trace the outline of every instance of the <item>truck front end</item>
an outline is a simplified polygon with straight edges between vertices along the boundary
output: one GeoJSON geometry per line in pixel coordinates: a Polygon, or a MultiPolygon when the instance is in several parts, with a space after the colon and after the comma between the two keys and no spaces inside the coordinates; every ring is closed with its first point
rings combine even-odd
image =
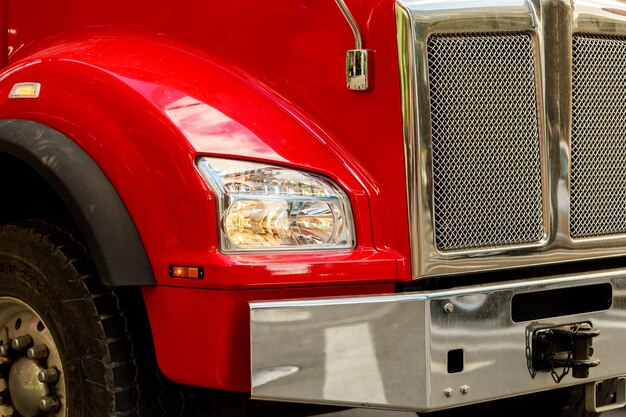
{"type": "Polygon", "coordinates": [[[144,395],[145,361],[154,366],[152,346],[160,371],[174,383],[242,393],[256,399],[430,412],[562,388],[574,393],[579,416],[622,406],[626,401],[626,325],[626,210],[626,3],[621,0],[496,0],[492,1],[352,0],[109,1],[105,2],[0,0],[0,66],[0,188],[6,197],[0,213],[0,275],[0,361],[7,370],[8,394],[0,407],[34,417],[43,411],[63,417],[131,415],[156,404],[160,390],[144,395]],[[20,364],[31,372],[31,383],[14,376],[20,364]]]}
{"type": "Polygon", "coordinates": [[[504,1],[490,3],[402,1],[395,5],[399,73],[400,77],[412,282],[398,282],[393,295],[251,302],[252,394],[254,398],[429,411],[582,384],[586,395],[580,399],[588,413],[624,406],[623,328],[625,275],[623,267],[626,221],[623,203],[626,192],[625,160],[621,144],[626,133],[624,100],[626,89],[626,5],[619,2],[504,1]],[[609,396],[597,388],[602,381],[613,388],[609,396]]]}

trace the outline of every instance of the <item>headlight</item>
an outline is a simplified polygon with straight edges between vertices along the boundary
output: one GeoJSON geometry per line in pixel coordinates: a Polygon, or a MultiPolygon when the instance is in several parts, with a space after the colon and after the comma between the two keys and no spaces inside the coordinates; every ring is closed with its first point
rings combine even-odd
{"type": "Polygon", "coordinates": [[[198,169],[218,198],[218,210],[222,250],[226,252],[253,251],[340,249],[350,249],[354,247],[354,228],[352,214],[348,198],[342,190],[330,180],[317,175],[273,165],[236,160],[202,157],[197,160],[198,169]]]}

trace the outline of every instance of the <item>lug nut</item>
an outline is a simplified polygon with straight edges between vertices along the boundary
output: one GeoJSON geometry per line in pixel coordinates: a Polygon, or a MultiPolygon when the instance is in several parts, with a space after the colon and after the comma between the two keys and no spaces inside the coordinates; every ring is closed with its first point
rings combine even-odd
{"type": "Polygon", "coordinates": [[[55,383],[58,381],[59,377],[59,372],[54,368],[49,368],[39,372],[37,376],[39,381],[43,383],[50,384],[55,383]]]}
{"type": "Polygon", "coordinates": [[[46,396],[46,397],[41,398],[40,403],[39,405],[41,410],[45,412],[54,412],[58,411],[60,407],[60,403],[58,399],[55,397],[46,396]]]}
{"type": "Polygon", "coordinates": [[[9,345],[7,344],[3,344],[1,345],[0,346],[0,357],[6,358],[9,357],[9,345]]]}
{"type": "Polygon", "coordinates": [[[33,340],[31,336],[29,335],[24,335],[16,338],[11,341],[11,346],[16,350],[20,350],[20,351],[28,348],[33,345],[33,340]]]}
{"type": "Polygon", "coordinates": [[[48,357],[49,351],[46,345],[40,344],[42,345],[36,345],[32,347],[29,348],[27,352],[27,357],[32,360],[38,360],[45,359],[48,357]]]}
{"type": "Polygon", "coordinates": [[[10,405],[7,404],[3,405],[3,413],[7,413],[2,415],[4,416],[2,417],[18,417],[19,415],[15,413],[15,409],[10,405]]]}
{"type": "Polygon", "coordinates": [[[453,304],[448,302],[444,306],[444,311],[449,314],[453,312],[454,310],[454,306],[453,304]]]}

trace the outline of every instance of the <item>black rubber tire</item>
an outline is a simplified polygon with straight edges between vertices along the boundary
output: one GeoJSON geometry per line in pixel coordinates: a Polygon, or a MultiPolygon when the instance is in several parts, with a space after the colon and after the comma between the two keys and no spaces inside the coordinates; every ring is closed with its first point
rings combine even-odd
{"type": "Polygon", "coordinates": [[[163,380],[157,370],[150,331],[146,321],[142,298],[138,288],[111,289],[101,283],[85,245],[64,229],[53,224],[36,221],[30,221],[14,225],[0,226],[0,296],[11,296],[26,302],[37,312],[49,328],[61,357],[67,392],[68,417],[177,417],[181,415],[181,403],[179,393],[164,388],[163,380]]]}

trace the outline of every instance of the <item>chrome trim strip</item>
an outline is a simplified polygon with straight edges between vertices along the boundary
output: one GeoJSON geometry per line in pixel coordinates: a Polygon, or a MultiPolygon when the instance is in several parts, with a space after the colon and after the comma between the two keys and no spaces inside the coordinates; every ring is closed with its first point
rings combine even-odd
{"type": "Polygon", "coordinates": [[[477,286],[453,290],[370,296],[251,303],[251,331],[252,397],[257,399],[329,404],[420,411],[431,411],[603,379],[626,374],[626,363],[622,358],[626,343],[626,269],[579,275],[477,286]],[[528,369],[526,353],[527,328],[567,324],[589,320],[601,332],[594,342],[595,356],[602,364],[591,370],[589,379],[574,379],[570,374],[557,386],[548,372],[540,372],[533,378],[528,369]],[[609,310],[516,323],[511,318],[512,299],[515,294],[572,287],[610,282],[613,290],[613,303],[609,310]],[[464,364],[462,372],[449,373],[447,367],[448,351],[463,348],[464,364]],[[455,394],[449,397],[443,393],[451,388],[455,394]],[[469,387],[466,394],[460,393],[463,386],[469,387]]]}
{"type": "Polygon", "coordinates": [[[359,28],[352,14],[347,6],[343,0],[335,0],[337,4],[349,25],[354,35],[355,41],[355,45],[354,49],[362,49],[362,39],[359,28]]]}
{"type": "Polygon", "coordinates": [[[453,2],[435,2],[431,0],[398,0],[396,4],[397,37],[400,75],[409,214],[412,268],[414,278],[501,269],[568,261],[618,256],[626,254],[626,235],[593,238],[571,239],[569,231],[569,180],[571,124],[571,105],[572,37],[574,33],[582,33],[626,36],[626,0],[536,0],[461,0],[453,2]],[[544,216],[546,235],[541,243],[452,252],[441,252],[436,248],[434,234],[432,163],[427,56],[427,41],[430,34],[470,33],[493,33],[522,32],[530,34],[536,49],[536,73],[543,174],[544,216]]]}
{"type": "Polygon", "coordinates": [[[411,261],[414,277],[416,272],[419,261],[418,255],[421,250],[419,237],[418,206],[418,195],[420,191],[418,179],[428,177],[421,173],[419,164],[422,158],[412,157],[419,154],[415,133],[417,128],[416,123],[417,108],[415,87],[417,83],[414,50],[412,43],[415,38],[414,27],[411,22],[410,10],[397,1],[395,7],[398,58],[401,99],[401,107],[403,123],[403,137],[405,161],[405,167],[408,215],[409,219],[409,240],[411,252],[411,261]]]}

